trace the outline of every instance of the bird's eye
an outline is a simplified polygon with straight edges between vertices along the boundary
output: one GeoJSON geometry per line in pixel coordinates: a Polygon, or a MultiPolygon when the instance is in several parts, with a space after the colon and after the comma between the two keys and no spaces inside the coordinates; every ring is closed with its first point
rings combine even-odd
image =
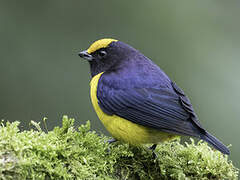
{"type": "Polygon", "coordinates": [[[101,52],[100,50],[98,54],[99,58],[105,58],[107,56],[107,52],[103,50],[101,50],[101,52]]]}

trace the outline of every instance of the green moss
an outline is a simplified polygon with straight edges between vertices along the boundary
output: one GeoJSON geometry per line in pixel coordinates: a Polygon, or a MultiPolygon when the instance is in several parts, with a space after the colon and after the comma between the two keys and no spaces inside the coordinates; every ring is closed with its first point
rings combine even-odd
{"type": "Polygon", "coordinates": [[[228,160],[228,157],[223,155],[219,152],[215,151],[208,147],[206,143],[200,142],[196,145],[193,140],[190,144],[182,145],[177,140],[159,145],[156,150],[157,158],[153,158],[151,151],[144,147],[132,147],[127,144],[115,143],[111,144],[105,143],[108,137],[100,136],[93,131],[90,131],[90,123],[81,126],[76,130],[74,126],[74,119],[63,116],[62,127],[57,127],[47,133],[41,130],[40,125],[34,122],[31,123],[38,130],[20,131],[18,127],[19,122],[7,123],[2,122],[0,128],[0,179],[96,179],[190,179],[237,179],[238,175],[238,169],[233,166],[232,162],[228,160]]]}

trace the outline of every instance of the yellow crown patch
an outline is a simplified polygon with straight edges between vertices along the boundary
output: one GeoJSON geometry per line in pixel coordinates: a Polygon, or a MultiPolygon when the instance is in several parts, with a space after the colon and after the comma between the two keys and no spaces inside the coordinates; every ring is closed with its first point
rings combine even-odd
{"type": "Polygon", "coordinates": [[[90,54],[98,50],[98,49],[105,48],[112,42],[119,41],[114,39],[108,38],[104,38],[106,39],[101,39],[96,41],[92,44],[90,46],[87,50],[88,53],[90,54]]]}

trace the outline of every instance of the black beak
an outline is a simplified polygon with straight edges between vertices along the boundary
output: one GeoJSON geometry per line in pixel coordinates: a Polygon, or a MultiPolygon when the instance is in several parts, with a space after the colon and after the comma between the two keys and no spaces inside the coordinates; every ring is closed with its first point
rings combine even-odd
{"type": "Polygon", "coordinates": [[[87,59],[85,60],[92,61],[93,60],[93,56],[88,53],[86,49],[85,51],[79,52],[78,55],[82,58],[87,59]]]}

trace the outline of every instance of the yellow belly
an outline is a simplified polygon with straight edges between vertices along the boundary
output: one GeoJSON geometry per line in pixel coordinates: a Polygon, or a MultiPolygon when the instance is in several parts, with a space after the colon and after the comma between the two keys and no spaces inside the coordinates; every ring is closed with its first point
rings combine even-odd
{"type": "Polygon", "coordinates": [[[133,123],[132,122],[120,117],[115,115],[111,115],[111,116],[103,112],[98,104],[97,95],[97,86],[99,79],[102,74],[103,73],[100,73],[95,76],[92,79],[90,83],[91,91],[91,100],[94,108],[99,118],[105,127],[114,138],[118,140],[126,142],[133,145],[143,144],[150,143],[156,143],[164,141],[172,138],[175,137],[174,135],[156,130],[156,129],[145,127],[144,126],[133,123]]]}

